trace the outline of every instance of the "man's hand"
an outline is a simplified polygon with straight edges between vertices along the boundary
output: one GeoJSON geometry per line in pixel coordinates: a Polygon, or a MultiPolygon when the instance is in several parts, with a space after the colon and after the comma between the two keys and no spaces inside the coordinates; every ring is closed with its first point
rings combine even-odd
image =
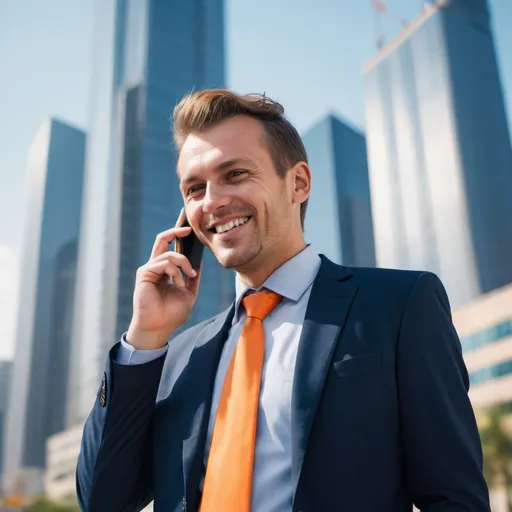
{"type": "Polygon", "coordinates": [[[184,237],[191,233],[191,227],[175,227],[159,234],[156,238],[149,261],[137,270],[133,302],[133,316],[127,334],[127,341],[138,350],[148,350],[162,348],[167,342],[170,335],[187,320],[197,297],[200,277],[200,273],[195,272],[187,258],[181,254],[168,250],[168,244],[177,237],[184,237]],[[181,269],[187,277],[186,281],[182,276],[181,269]]]}

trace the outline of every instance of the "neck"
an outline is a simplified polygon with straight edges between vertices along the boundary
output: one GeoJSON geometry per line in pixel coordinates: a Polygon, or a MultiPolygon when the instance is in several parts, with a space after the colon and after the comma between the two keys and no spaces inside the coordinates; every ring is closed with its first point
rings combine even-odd
{"type": "Polygon", "coordinates": [[[276,247],[271,255],[262,256],[258,261],[253,262],[250,269],[237,269],[236,272],[239,278],[248,286],[255,289],[260,287],[276,270],[303,250],[307,246],[302,236],[292,243],[287,244],[285,248],[281,247],[276,247]]]}

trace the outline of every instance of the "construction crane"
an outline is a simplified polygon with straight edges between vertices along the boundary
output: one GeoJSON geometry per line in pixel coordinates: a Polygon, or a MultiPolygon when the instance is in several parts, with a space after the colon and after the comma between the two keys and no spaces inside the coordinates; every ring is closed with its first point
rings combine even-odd
{"type": "Polygon", "coordinates": [[[400,24],[404,29],[408,24],[408,22],[389,9],[386,3],[382,0],[371,0],[373,9],[375,14],[375,27],[376,45],[379,50],[383,47],[386,41],[385,38],[383,26],[383,17],[386,16],[392,18],[400,24]]]}

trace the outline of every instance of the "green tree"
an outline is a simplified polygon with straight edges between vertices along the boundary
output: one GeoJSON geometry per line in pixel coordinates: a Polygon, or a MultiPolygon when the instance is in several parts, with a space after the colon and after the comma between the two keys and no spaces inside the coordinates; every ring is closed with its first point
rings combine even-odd
{"type": "Polygon", "coordinates": [[[504,486],[507,492],[507,498],[508,512],[512,512],[512,435],[509,428],[506,425],[506,420],[511,414],[504,405],[496,405],[487,409],[481,417],[481,421],[480,434],[483,448],[484,458],[484,474],[489,488],[504,486]]]}
{"type": "Polygon", "coordinates": [[[45,498],[40,499],[32,505],[26,508],[26,512],[80,512],[78,506],[74,505],[58,504],[50,501],[45,498]]]}

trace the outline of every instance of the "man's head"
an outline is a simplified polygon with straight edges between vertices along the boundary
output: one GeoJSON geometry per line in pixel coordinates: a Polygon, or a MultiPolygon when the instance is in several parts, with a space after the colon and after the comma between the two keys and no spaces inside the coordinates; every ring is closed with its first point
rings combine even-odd
{"type": "Polygon", "coordinates": [[[304,146],[296,130],[284,117],[284,108],[279,104],[262,95],[241,96],[226,90],[205,90],[185,97],[176,107],[174,113],[173,128],[176,145],[179,152],[178,173],[188,219],[198,236],[213,252],[222,265],[243,272],[251,272],[259,266],[274,263],[279,265],[303,247],[304,242],[302,233],[311,180],[304,146]],[[232,228],[232,222],[241,224],[232,228]]]}

